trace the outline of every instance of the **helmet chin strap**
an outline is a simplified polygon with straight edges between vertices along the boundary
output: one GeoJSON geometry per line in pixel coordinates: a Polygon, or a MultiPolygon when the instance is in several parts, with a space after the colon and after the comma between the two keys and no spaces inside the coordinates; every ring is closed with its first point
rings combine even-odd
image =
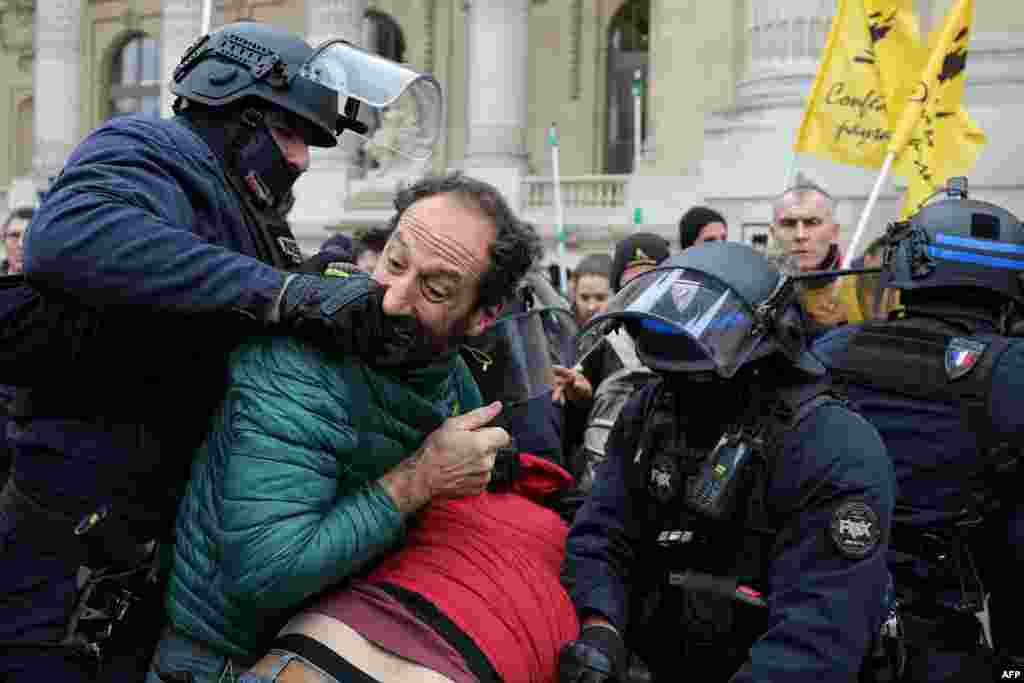
{"type": "Polygon", "coordinates": [[[286,213],[294,199],[290,191],[301,173],[290,165],[270,131],[262,112],[252,106],[242,110],[242,132],[234,146],[234,162],[239,177],[250,192],[256,206],[263,210],[281,208],[286,213]]]}

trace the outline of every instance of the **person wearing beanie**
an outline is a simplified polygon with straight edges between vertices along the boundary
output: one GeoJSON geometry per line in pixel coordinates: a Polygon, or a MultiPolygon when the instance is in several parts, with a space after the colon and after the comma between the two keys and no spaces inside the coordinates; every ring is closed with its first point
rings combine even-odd
{"type": "Polygon", "coordinates": [[[680,220],[679,225],[680,248],[686,249],[697,244],[713,241],[726,241],[728,237],[727,224],[725,218],[719,213],[707,207],[701,206],[695,206],[687,211],[680,220]]]}
{"type": "Polygon", "coordinates": [[[611,278],[611,285],[612,291],[617,293],[627,282],[639,275],[652,269],[670,256],[669,242],[661,236],[651,233],[636,233],[617,243],[612,261],[611,278]]]}

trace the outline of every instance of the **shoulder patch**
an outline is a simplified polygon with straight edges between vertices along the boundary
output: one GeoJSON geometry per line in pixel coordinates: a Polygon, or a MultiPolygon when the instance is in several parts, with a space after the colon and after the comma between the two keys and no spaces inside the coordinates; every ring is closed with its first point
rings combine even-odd
{"type": "Polygon", "coordinates": [[[841,553],[850,559],[862,559],[873,551],[881,539],[881,528],[878,515],[869,504],[859,498],[841,503],[833,513],[830,525],[830,535],[841,553]]]}
{"type": "Polygon", "coordinates": [[[976,340],[959,337],[955,337],[950,340],[945,353],[945,370],[951,380],[955,380],[968,374],[977,364],[988,345],[976,340]]]}

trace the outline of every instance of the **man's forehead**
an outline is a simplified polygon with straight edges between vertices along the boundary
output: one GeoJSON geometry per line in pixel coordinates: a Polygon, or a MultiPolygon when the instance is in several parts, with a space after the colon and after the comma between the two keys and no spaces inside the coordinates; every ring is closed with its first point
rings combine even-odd
{"type": "Polygon", "coordinates": [[[830,213],[827,201],[823,196],[815,192],[809,192],[802,195],[791,193],[784,196],[780,213],[787,214],[810,214],[824,216],[828,216],[830,213]]]}
{"type": "Polygon", "coordinates": [[[487,269],[490,246],[495,236],[496,230],[491,220],[478,210],[474,210],[444,195],[435,195],[415,202],[403,212],[392,239],[433,263],[444,264],[479,276],[487,269]]]}

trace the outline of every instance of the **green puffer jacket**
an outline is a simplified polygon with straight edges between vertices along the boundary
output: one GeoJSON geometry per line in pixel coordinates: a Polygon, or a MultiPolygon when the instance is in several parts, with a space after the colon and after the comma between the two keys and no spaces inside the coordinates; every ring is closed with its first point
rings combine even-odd
{"type": "Polygon", "coordinates": [[[422,441],[450,415],[479,407],[482,399],[468,369],[457,353],[452,359],[399,376],[374,371],[353,358],[328,354],[296,339],[267,336],[247,343],[232,355],[228,393],[192,466],[191,478],[178,513],[175,548],[166,605],[171,622],[185,633],[228,656],[256,656],[304,599],[341,580],[400,542],[404,531],[403,519],[377,479],[421,446],[422,441]]]}

